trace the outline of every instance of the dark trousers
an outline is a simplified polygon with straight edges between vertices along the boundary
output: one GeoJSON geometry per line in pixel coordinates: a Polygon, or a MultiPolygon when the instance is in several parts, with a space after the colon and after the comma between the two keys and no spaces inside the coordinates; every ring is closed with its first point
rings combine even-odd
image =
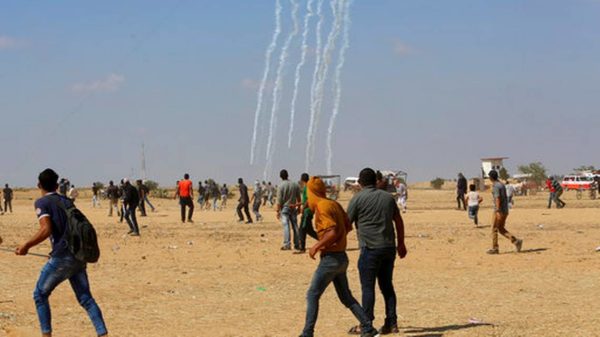
{"type": "Polygon", "coordinates": [[[120,214],[120,218],[119,222],[123,222],[126,210],[126,206],[124,204],[122,200],[121,201],[121,207],[120,214]]]}
{"type": "Polygon", "coordinates": [[[147,216],[146,211],[144,198],[143,200],[142,198],[139,204],[139,205],[141,216],[147,216]]]}
{"type": "Polygon", "coordinates": [[[10,213],[14,212],[12,210],[12,200],[6,200],[5,198],[4,205],[4,209],[7,213],[8,212],[10,208],[10,213]]]}
{"type": "Polygon", "coordinates": [[[193,216],[194,206],[193,201],[191,197],[180,197],[181,217],[181,221],[185,223],[186,217],[186,205],[189,209],[187,219],[189,221],[191,221],[193,216]]]}
{"type": "Polygon", "coordinates": [[[456,198],[458,206],[458,209],[462,209],[467,210],[467,207],[465,203],[465,198],[464,198],[466,193],[461,191],[459,191],[456,198]],[[462,203],[462,208],[461,206],[462,203]]]}
{"type": "Polygon", "coordinates": [[[247,222],[252,222],[252,219],[249,210],[249,204],[248,202],[240,201],[236,209],[239,220],[240,221],[244,221],[244,218],[242,213],[242,209],[243,209],[247,219],[247,222]]]}
{"type": "Polygon", "coordinates": [[[560,198],[563,193],[563,191],[561,190],[556,192],[555,192],[554,196],[554,200],[557,208],[562,208],[566,205],[560,198]]]}
{"type": "Polygon", "coordinates": [[[137,205],[132,205],[128,206],[125,206],[125,214],[124,216],[130,228],[130,230],[134,233],[138,233],[139,235],[139,227],[137,221],[136,215],[136,211],[137,205]]]}
{"type": "Polygon", "coordinates": [[[301,337],[313,337],[315,327],[318,315],[320,298],[328,286],[333,282],[338,297],[344,306],[351,310],[351,311],[361,325],[361,331],[365,332],[369,332],[373,331],[372,323],[357,301],[353,296],[349,287],[347,276],[348,258],[345,252],[339,252],[335,253],[324,253],[321,257],[320,262],[314,274],[309,288],[307,294],[307,308],[305,325],[301,337]]]}
{"type": "Polygon", "coordinates": [[[396,248],[394,247],[371,249],[362,247],[358,263],[359,274],[361,282],[362,294],[362,305],[366,315],[371,321],[374,320],[375,290],[375,282],[377,282],[384,298],[386,315],[385,322],[385,326],[392,326],[397,324],[397,318],[396,307],[397,301],[393,283],[393,276],[394,264],[396,256],[396,248]]]}
{"type": "Polygon", "coordinates": [[[301,218],[301,222],[299,230],[299,250],[306,250],[306,239],[308,235],[314,239],[318,241],[318,237],[313,227],[312,223],[313,215],[309,208],[305,208],[301,218]]]}

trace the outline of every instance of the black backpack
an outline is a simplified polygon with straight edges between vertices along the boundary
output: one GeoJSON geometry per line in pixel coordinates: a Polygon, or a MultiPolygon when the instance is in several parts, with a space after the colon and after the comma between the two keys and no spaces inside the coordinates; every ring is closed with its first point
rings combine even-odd
{"type": "Polygon", "coordinates": [[[98,261],[100,254],[100,250],[98,244],[96,232],[93,226],[82,212],[73,205],[66,207],[64,202],[57,197],[57,205],[66,213],[67,219],[67,227],[65,230],[64,236],[69,250],[78,261],[89,263],[94,263],[98,261]]]}

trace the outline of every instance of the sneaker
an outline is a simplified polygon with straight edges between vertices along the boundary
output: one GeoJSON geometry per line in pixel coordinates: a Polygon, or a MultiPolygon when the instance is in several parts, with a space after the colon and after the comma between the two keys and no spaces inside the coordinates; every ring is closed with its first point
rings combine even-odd
{"type": "Polygon", "coordinates": [[[292,253],[295,254],[302,254],[306,253],[306,250],[304,249],[299,249],[297,250],[296,250],[292,253]]]}
{"type": "Polygon", "coordinates": [[[367,332],[362,332],[360,336],[363,337],[379,337],[380,335],[380,334],[377,330],[373,329],[371,331],[367,332]]]}
{"type": "Polygon", "coordinates": [[[499,254],[499,250],[496,248],[492,249],[491,249],[486,252],[487,254],[491,255],[495,255],[499,254]]]}
{"type": "Polygon", "coordinates": [[[190,223],[194,223],[194,222],[192,219],[188,219],[187,222],[190,223]]]}
{"type": "Polygon", "coordinates": [[[139,237],[140,236],[139,232],[133,232],[129,235],[131,236],[135,236],[139,237]]]}
{"type": "Polygon", "coordinates": [[[524,240],[520,239],[515,242],[516,251],[518,252],[521,252],[523,241],[524,240]]]}
{"type": "Polygon", "coordinates": [[[394,333],[394,334],[399,333],[399,330],[397,324],[396,324],[389,326],[385,325],[380,328],[379,333],[381,335],[391,334],[394,333]]]}
{"type": "Polygon", "coordinates": [[[282,246],[280,249],[280,250],[284,251],[291,250],[291,247],[282,246]]]}

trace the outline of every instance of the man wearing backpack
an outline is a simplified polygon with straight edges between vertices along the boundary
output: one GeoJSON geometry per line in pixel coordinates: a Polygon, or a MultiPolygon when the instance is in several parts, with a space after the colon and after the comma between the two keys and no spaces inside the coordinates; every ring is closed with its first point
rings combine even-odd
{"type": "Polygon", "coordinates": [[[86,263],[76,258],[71,251],[68,242],[68,236],[69,224],[66,209],[72,209],[73,203],[67,198],[56,193],[58,186],[58,176],[52,169],[47,169],[40,173],[38,186],[43,196],[35,202],[35,209],[40,225],[39,231],[25,243],[16,248],[15,254],[23,256],[28,254],[29,249],[50,238],[52,249],[49,260],[43,268],[34,292],[34,299],[43,337],[52,337],[50,306],[48,299],[54,289],[65,280],[69,280],[79,303],[87,312],[94,326],[98,336],[109,336],[100,309],[91,294],[86,269],[86,263]]]}

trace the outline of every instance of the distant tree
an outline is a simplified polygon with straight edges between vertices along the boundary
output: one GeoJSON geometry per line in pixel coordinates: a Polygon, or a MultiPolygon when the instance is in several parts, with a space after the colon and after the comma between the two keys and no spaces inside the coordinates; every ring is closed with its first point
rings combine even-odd
{"type": "Polygon", "coordinates": [[[596,170],[594,165],[583,165],[578,168],[575,168],[574,171],[577,172],[585,172],[592,171],[592,172],[596,170]]]}
{"type": "Polygon", "coordinates": [[[145,183],[146,187],[151,191],[157,190],[159,188],[159,184],[156,182],[151,180],[147,180],[145,183]]]}
{"type": "Polygon", "coordinates": [[[101,182],[94,182],[94,183],[98,189],[102,190],[103,188],[104,190],[104,184],[101,182]]]}
{"type": "Polygon", "coordinates": [[[518,166],[518,171],[523,174],[527,174],[531,175],[531,180],[535,182],[538,186],[542,186],[544,181],[547,177],[547,170],[541,162],[535,162],[527,165],[522,165],[518,166]]]}
{"type": "Polygon", "coordinates": [[[437,190],[440,190],[443,186],[445,184],[445,180],[442,178],[436,177],[435,179],[431,180],[430,185],[431,183],[431,187],[437,190]]]}
{"type": "Polygon", "coordinates": [[[501,180],[506,180],[511,177],[510,176],[507,171],[506,168],[502,167],[499,171],[498,173],[501,180]]]}

